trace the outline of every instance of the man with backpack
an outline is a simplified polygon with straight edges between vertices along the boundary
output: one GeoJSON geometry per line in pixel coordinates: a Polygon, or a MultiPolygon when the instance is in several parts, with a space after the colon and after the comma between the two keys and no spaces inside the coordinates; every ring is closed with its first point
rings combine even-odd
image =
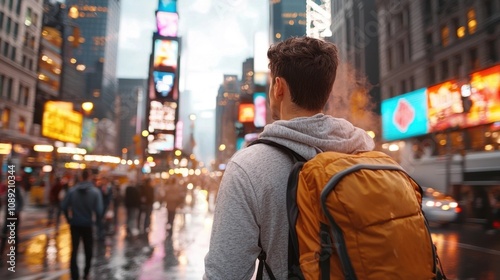
{"type": "Polygon", "coordinates": [[[83,169],[81,176],[82,180],[69,190],[61,204],[61,208],[70,226],[72,245],[70,266],[71,276],[72,279],[79,279],[80,273],[78,265],[78,252],[80,240],[83,240],[85,256],[84,279],[88,279],[91,267],[91,262],[93,254],[93,232],[92,228],[95,221],[101,217],[103,212],[103,206],[102,197],[99,191],[92,182],[92,170],[88,169],[83,169]]]}
{"type": "MultiPolygon", "coordinates": [[[[307,37],[294,37],[270,47],[267,53],[270,71],[269,104],[274,123],[266,125],[259,138],[262,144],[254,144],[237,152],[228,163],[220,185],[214,215],[209,251],[205,258],[205,279],[251,279],[255,272],[256,259],[260,259],[257,278],[286,279],[292,276],[299,277],[294,279],[357,279],[355,275],[349,274],[351,270],[343,271],[344,266],[357,269],[361,258],[333,260],[333,256],[339,256],[334,251],[346,243],[348,248],[352,247],[351,237],[358,235],[347,230],[339,235],[336,226],[323,229],[323,225],[331,224],[325,219],[318,223],[303,219],[308,213],[301,204],[298,210],[286,206],[302,200],[308,201],[304,207],[316,207],[313,212],[319,216],[321,201],[321,192],[289,192],[287,188],[324,179],[327,169],[303,166],[309,170],[298,178],[291,177],[291,170],[298,165],[294,163],[310,161],[319,154],[331,155],[327,152],[338,152],[348,159],[357,154],[370,151],[375,147],[372,138],[363,130],[354,126],[346,120],[332,117],[322,113],[331,93],[339,61],[337,47],[332,43],[307,37]],[[291,212],[298,212],[298,218],[302,224],[296,231],[289,221],[291,212]],[[294,250],[301,256],[294,259],[288,259],[294,250]],[[310,227],[319,233],[308,234],[310,227]],[[313,242],[307,241],[308,237],[317,238],[313,242]],[[264,265],[268,274],[262,272],[264,265]],[[318,260],[327,260],[326,265],[318,260]]],[[[407,225],[412,229],[412,219],[420,221],[418,232],[424,234],[425,226],[418,210],[417,193],[406,183],[402,192],[411,202],[411,213],[410,218],[400,217],[398,210],[389,209],[383,212],[383,217],[389,224],[387,228],[393,229],[394,225],[407,225]]],[[[427,248],[413,252],[416,257],[427,253],[429,267],[417,267],[421,270],[430,269],[423,277],[391,277],[390,268],[386,271],[378,271],[379,279],[426,279],[432,278],[432,255],[430,234],[426,233],[427,248]]],[[[371,272],[356,270],[359,279],[373,279],[371,272]]],[[[370,233],[375,241],[386,240],[375,233],[370,233]]],[[[340,192],[342,204],[349,198],[340,192]]],[[[379,233],[392,238],[392,231],[379,233]]],[[[401,262],[407,261],[405,251],[401,262]]],[[[393,237],[400,242],[401,234],[393,237]]],[[[342,225],[348,218],[336,222],[342,225]]],[[[366,249],[370,255],[371,243],[366,249]]],[[[368,266],[380,267],[374,262],[368,266]]],[[[359,219],[360,227],[365,220],[359,219]]]]}

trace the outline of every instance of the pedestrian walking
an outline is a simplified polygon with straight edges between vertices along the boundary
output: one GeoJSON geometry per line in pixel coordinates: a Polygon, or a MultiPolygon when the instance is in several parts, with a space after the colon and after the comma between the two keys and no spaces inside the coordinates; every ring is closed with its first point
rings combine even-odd
{"type": "Polygon", "coordinates": [[[155,198],[154,189],[151,182],[151,178],[146,178],[140,186],[139,192],[140,196],[140,205],[138,217],[138,222],[137,224],[141,233],[146,233],[150,231],[151,213],[152,215],[153,205],[155,198]]]}
{"type": "Polygon", "coordinates": [[[54,213],[55,215],[55,221],[56,229],[58,229],[60,224],[60,218],[62,211],[61,212],[60,202],[61,204],[60,196],[61,192],[63,189],[63,185],[60,178],[58,177],[57,176],[49,192],[49,198],[48,221],[48,226],[52,225],[54,218],[54,213]]]}
{"type": "MultiPolygon", "coordinates": [[[[287,214],[286,195],[287,181],[293,164],[288,155],[277,149],[268,145],[253,145],[236,152],[228,163],[221,181],[215,209],[209,251],[205,258],[205,279],[251,279],[254,273],[256,261],[263,249],[267,254],[267,262],[277,279],[288,279],[288,245],[289,227],[287,214]]],[[[270,47],[267,53],[270,71],[269,104],[274,123],[266,125],[259,138],[271,140],[287,147],[299,154],[307,160],[313,158],[319,151],[335,151],[349,154],[373,149],[375,143],[365,131],[354,126],[346,120],[323,114],[323,110],[330,96],[336,76],[338,61],[337,47],[332,43],[307,37],[291,38],[270,47]]]]}
{"type": "Polygon", "coordinates": [[[98,240],[102,242],[105,238],[108,227],[109,228],[111,222],[111,218],[110,216],[115,214],[109,211],[109,207],[113,198],[114,193],[113,192],[114,187],[112,182],[107,176],[103,176],[99,183],[99,191],[102,196],[103,204],[103,216],[99,217],[97,225],[98,229],[98,240]]]}
{"type": "Polygon", "coordinates": [[[126,230],[128,235],[135,235],[135,231],[136,231],[139,225],[136,225],[140,203],[140,194],[137,186],[133,185],[126,186],[125,193],[124,204],[126,208],[127,221],[126,230]]]}
{"type": "Polygon", "coordinates": [[[166,184],[165,199],[166,206],[167,212],[167,223],[166,227],[167,231],[167,238],[172,238],[174,225],[174,221],[177,213],[177,209],[184,205],[186,198],[187,190],[186,188],[179,179],[174,177],[166,184]]]}
{"type": "Polygon", "coordinates": [[[82,180],[70,189],[62,202],[61,207],[65,215],[70,226],[72,245],[70,270],[71,268],[71,276],[73,280],[79,279],[79,270],[77,262],[78,250],[81,239],[83,243],[85,254],[85,258],[84,279],[88,279],[91,266],[91,262],[93,254],[93,235],[92,228],[94,219],[96,220],[103,215],[103,204],[102,197],[99,191],[92,182],[92,171],[89,169],[84,169],[81,174],[82,180]]]}

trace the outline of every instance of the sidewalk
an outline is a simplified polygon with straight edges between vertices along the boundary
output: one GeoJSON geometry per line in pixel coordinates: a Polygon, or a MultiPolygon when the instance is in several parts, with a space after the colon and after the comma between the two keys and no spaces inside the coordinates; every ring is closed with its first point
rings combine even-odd
{"type": "MultiPolygon", "coordinates": [[[[154,209],[152,216],[152,232],[146,234],[127,238],[124,225],[125,219],[125,208],[119,212],[119,230],[113,236],[107,236],[104,243],[94,242],[93,265],[91,271],[90,279],[134,279],[149,280],[164,279],[181,280],[201,279],[204,272],[204,257],[208,250],[212,220],[212,216],[207,210],[206,200],[198,199],[195,208],[178,211],[174,226],[173,239],[165,239],[166,208],[154,209]]],[[[43,208],[29,207],[23,213],[19,235],[21,242],[16,260],[16,272],[10,272],[5,260],[1,262],[0,273],[0,279],[24,280],[41,279],[45,280],[54,279],[70,279],[69,264],[71,253],[71,242],[69,228],[62,216],[58,234],[54,227],[46,227],[47,210],[43,208]]],[[[83,246],[81,243],[79,254],[79,267],[83,272],[84,262],[83,246]]],[[[1,255],[5,259],[7,251],[1,255]]]]}

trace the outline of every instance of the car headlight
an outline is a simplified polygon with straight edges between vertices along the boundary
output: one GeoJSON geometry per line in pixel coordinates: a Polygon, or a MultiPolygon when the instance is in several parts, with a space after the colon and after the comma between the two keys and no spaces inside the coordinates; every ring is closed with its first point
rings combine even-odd
{"type": "Polygon", "coordinates": [[[435,204],[434,201],[427,201],[426,204],[426,206],[430,207],[434,207],[435,204]]]}
{"type": "Polygon", "coordinates": [[[456,202],[450,202],[449,205],[451,208],[456,208],[458,205],[458,203],[456,202]]]}

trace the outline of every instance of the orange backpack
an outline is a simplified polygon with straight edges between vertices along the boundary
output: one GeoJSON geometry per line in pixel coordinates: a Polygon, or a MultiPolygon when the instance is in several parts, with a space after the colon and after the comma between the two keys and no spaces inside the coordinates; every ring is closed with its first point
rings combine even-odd
{"type": "MultiPolygon", "coordinates": [[[[323,152],[308,161],[288,148],[268,140],[258,139],[251,144],[264,143],[278,148],[289,155],[296,162],[289,176],[287,192],[287,206],[290,229],[289,248],[289,278],[298,279],[446,279],[441,267],[421,205],[422,201],[422,189],[392,158],[381,152],[374,151],[355,154],[346,154],[334,152],[323,152]]],[[[271,279],[275,278],[265,260],[266,253],[262,252],[259,258],[257,279],[262,279],[264,265],[271,279]]]]}

